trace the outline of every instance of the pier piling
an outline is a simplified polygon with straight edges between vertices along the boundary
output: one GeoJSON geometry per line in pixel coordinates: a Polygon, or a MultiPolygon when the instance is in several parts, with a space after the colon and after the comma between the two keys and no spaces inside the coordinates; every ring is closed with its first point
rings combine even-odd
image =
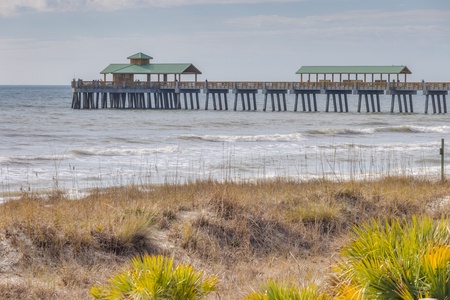
{"type": "Polygon", "coordinates": [[[428,112],[429,102],[429,98],[431,95],[431,100],[433,112],[433,114],[440,113],[438,114],[442,113],[446,114],[447,112],[447,103],[446,99],[447,91],[429,90],[424,91],[424,92],[426,96],[425,105],[425,114],[429,113],[428,112]]]}

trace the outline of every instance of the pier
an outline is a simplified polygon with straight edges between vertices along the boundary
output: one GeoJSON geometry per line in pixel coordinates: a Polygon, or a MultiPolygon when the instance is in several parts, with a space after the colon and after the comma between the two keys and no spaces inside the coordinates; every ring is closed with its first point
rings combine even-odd
{"type": "Polygon", "coordinates": [[[258,110],[256,98],[256,94],[262,94],[264,98],[263,111],[287,111],[287,101],[293,101],[294,111],[313,112],[319,111],[319,104],[316,96],[320,94],[326,95],[326,103],[321,111],[328,112],[349,112],[349,101],[353,98],[357,103],[357,112],[380,112],[380,95],[391,95],[390,113],[414,113],[413,96],[421,93],[425,96],[424,113],[447,113],[447,98],[450,88],[450,82],[387,82],[383,83],[339,82],[328,83],[288,82],[187,82],[180,81],[172,82],[135,82],[120,86],[115,85],[114,82],[77,80],[72,82],[72,90],[73,94],[72,109],[97,109],[101,108],[132,109],[171,109],[240,110],[245,111],[258,110]],[[206,94],[205,102],[202,107],[198,96],[202,93],[206,94]],[[232,98],[234,103],[228,103],[232,98]],[[299,103],[301,98],[301,110],[299,103]]]}
{"type": "Polygon", "coordinates": [[[391,95],[390,113],[414,113],[414,95],[425,94],[424,112],[440,113],[447,113],[447,96],[450,89],[450,82],[407,82],[407,76],[412,72],[405,66],[303,66],[295,73],[300,75],[299,82],[235,82],[197,81],[197,75],[202,73],[191,63],[151,63],[152,57],[142,53],[138,53],[128,57],[129,64],[110,64],[100,73],[104,76],[103,80],[84,81],[80,79],[72,81],[72,109],[97,109],[101,108],[128,109],[142,109],[227,110],[258,111],[256,96],[261,93],[264,98],[262,111],[287,111],[288,101],[293,101],[293,111],[314,112],[320,111],[344,113],[349,112],[349,102],[357,97],[357,112],[376,113],[381,112],[380,95],[391,95]],[[326,95],[325,107],[320,110],[317,95],[326,95]],[[200,93],[205,93],[205,104],[201,106],[200,93]],[[186,76],[194,76],[194,80],[185,80],[186,76]],[[106,79],[112,75],[112,81],[106,79]],[[301,108],[298,107],[301,98],[301,108]]]}

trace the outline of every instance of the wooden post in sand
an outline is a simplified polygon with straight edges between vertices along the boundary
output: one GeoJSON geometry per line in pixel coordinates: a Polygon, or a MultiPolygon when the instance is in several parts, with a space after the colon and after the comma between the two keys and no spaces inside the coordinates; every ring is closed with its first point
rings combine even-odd
{"type": "Polygon", "coordinates": [[[441,139],[441,146],[440,150],[441,160],[441,181],[443,182],[445,180],[445,176],[444,171],[445,171],[444,156],[444,139],[441,139]]]}

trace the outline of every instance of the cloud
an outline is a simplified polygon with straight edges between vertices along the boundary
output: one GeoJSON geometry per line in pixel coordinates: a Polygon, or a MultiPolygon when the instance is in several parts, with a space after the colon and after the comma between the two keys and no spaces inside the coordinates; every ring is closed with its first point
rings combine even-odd
{"type": "Polygon", "coordinates": [[[26,11],[43,11],[45,10],[47,5],[46,0],[14,0],[10,1],[4,1],[0,2],[0,15],[9,15],[26,11]]]}
{"type": "Polygon", "coordinates": [[[281,26],[300,27],[309,27],[324,26],[329,27],[330,25],[347,26],[351,26],[369,24],[404,24],[415,23],[434,24],[440,22],[449,22],[450,11],[428,10],[411,10],[409,11],[390,12],[380,11],[352,11],[335,14],[308,16],[300,18],[296,18],[277,15],[262,15],[238,18],[231,19],[227,22],[232,25],[246,27],[256,27],[254,28],[281,26]]]}
{"type": "Polygon", "coordinates": [[[324,15],[318,15],[302,17],[297,18],[278,15],[263,15],[235,18],[228,20],[227,24],[232,26],[239,31],[275,33],[274,32],[299,35],[320,36],[335,36],[348,37],[357,35],[361,37],[392,36],[404,35],[411,36],[422,36],[426,35],[433,36],[450,37],[450,32],[449,21],[450,11],[432,10],[410,10],[406,11],[389,12],[387,11],[352,11],[336,13],[324,15]]]}
{"type": "Polygon", "coordinates": [[[102,11],[109,11],[126,9],[144,7],[166,7],[207,4],[233,4],[256,3],[298,2],[302,0],[3,0],[0,4],[0,16],[9,16],[31,11],[34,12],[54,12],[95,10],[102,11]]]}

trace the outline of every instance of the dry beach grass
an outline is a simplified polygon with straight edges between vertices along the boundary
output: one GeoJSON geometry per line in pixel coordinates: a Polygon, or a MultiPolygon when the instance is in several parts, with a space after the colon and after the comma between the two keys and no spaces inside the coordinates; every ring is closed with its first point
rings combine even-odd
{"type": "Polygon", "coordinates": [[[60,190],[46,195],[25,193],[18,199],[6,202],[0,206],[0,299],[90,299],[88,291],[92,285],[104,282],[115,273],[123,269],[131,257],[145,253],[170,255],[177,262],[189,263],[205,272],[219,277],[219,290],[208,297],[212,299],[240,299],[272,277],[275,281],[292,283],[301,286],[312,281],[325,288],[329,283],[330,267],[341,246],[349,240],[349,232],[354,225],[373,218],[378,219],[387,217],[408,218],[414,215],[425,215],[438,219],[450,213],[450,184],[420,178],[406,177],[388,177],[374,180],[341,182],[322,180],[299,182],[281,179],[252,182],[229,182],[203,181],[173,185],[169,184],[141,186],[135,185],[94,190],[90,195],[78,200],[68,200],[60,190]]]}

